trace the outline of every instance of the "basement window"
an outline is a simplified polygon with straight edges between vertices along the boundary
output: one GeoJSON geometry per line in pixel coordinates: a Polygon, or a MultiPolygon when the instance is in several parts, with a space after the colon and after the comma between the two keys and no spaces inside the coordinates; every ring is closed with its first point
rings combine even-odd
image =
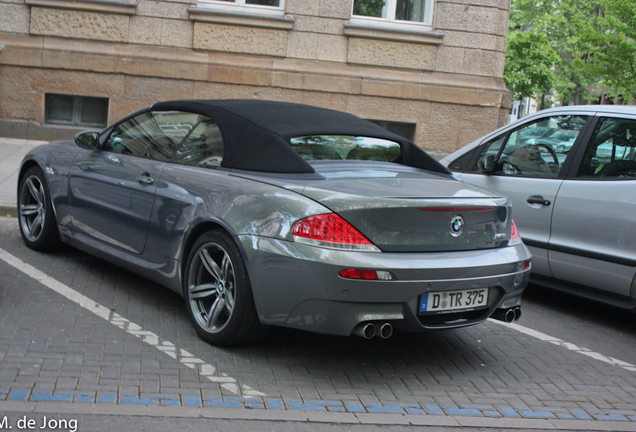
{"type": "Polygon", "coordinates": [[[104,98],[57,94],[45,94],[45,122],[49,124],[54,124],[74,126],[80,126],[103,127],[107,126],[108,112],[108,98],[104,98]]]}

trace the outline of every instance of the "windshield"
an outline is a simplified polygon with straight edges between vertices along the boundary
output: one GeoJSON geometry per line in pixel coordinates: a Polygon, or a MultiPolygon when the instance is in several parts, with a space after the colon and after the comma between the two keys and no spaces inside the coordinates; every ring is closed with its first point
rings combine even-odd
{"type": "Polygon", "coordinates": [[[295,137],[290,140],[292,148],[301,155],[304,159],[309,161],[320,160],[368,160],[375,161],[394,162],[398,160],[402,154],[400,144],[396,142],[388,140],[376,138],[360,136],[334,135],[311,135],[309,136],[295,137]]]}

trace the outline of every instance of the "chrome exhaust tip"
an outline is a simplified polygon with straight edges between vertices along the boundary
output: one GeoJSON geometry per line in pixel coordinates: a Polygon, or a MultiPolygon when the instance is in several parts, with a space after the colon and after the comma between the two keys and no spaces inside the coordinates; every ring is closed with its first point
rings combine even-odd
{"type": "Polygon", "coordinates": [[[509,323],[513,322],[521,313],[520,308],[512,308],[510,309],[497,309],[492,313],[491,318],[495,319],[509,323]],[[517,309],[519,310],[518,314],[514,311],[517,309]]]}
{"type": "Polygon", "coordinates": [[[506,311],[505,316],[505,322],[510,323],[514,321],[515,319],[515,313],[514,309],[510,309],[506,311]]]}
{"type": "Polygon", "coordinates": [[[379,333],[378,336],[384,339],[387,339],[391,337],[393,333],[393,328],[391,324],[389,323],[383,323],[385,324],[381,325],[379,333]]]}
{"type": "Polygon", "coordinates": [[[514,321],[519,320],[519,319],[521,316],[521,311],[520,307],[516,307],[514,310],[515,316],[514,321]]]}
{"type": "Polygon", "coordinates": [[[362,323],[357,326],[353,329],[353,334],[364,338],[369,339],[373,338],[376,334],[376,328],[375,324],[371,323],[362,323]]]}

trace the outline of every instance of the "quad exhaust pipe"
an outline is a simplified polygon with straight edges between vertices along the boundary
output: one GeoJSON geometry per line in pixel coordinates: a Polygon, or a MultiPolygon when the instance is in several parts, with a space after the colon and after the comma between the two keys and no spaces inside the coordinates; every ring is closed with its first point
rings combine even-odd
{"type": "MultiPolygon", "coordinates": [[[[389,339],[393,334],[393,327],[389,322],[384,323],[364,322],[356,326],[353,331],[353,334],[367,339],[371,339],[374,337],[379,337],[383,339],[389,339]]],[[[521,307],[514,307],[507,309],[496,309],[491,316],[492,318],[509,323],[518,320],[521,316],[521,307]]]]}
{"type": "Polygon", "coordinates": [[[393,326],[389,323],[376,324],[372,322],[365,322],[367,323],[362,323],[355,327],[352,333],[366,339],[370,339],[377,336],[383,339],[387,339],[392,336],[393,332],[393,326]]]}
{"type": "Polygon", "coordinates": [[[521,311],[520,307],[515,307],[508,309],[496,309],[491,316],[492,318],[509,323],[519,319],[521,315],[521,311]]]}

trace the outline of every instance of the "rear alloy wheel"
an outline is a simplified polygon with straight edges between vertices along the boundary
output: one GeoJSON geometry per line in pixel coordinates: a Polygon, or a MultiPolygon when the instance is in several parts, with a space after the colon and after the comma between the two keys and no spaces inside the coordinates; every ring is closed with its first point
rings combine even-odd
{"type": "Polygon", "coordinates": [[[257,316],[247,270],[237,247],[230,237],[223,231],[211,231],[199,238],[191,250],[184,273],[184,295],[189,315],[197,333],[205,340],[214,345],[228,346],[247,343],[260,335],[263,327],[257,316]]]}
{"type": "Polygon", "coordinates": [[[49,191],[44,175],[39,167],[32,167],[25,174],[21,181],[18,193],[18,216],[21,234],[25,243],[29,248],[40,251],[50,250],[59,245],[59,234],[57,228],[49,191]]]}

